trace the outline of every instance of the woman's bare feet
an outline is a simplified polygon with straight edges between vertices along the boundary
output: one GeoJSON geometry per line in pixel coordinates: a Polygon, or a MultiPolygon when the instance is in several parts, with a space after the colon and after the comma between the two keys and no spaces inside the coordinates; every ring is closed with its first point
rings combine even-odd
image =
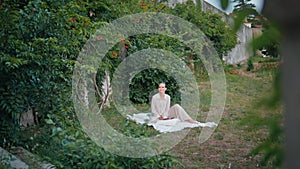
{"type": "Polygon", "coordinates": [[[193,124],[197,124],[197,122],[192,119],[190,119],[186,120],[186,121],[193,124]]]}

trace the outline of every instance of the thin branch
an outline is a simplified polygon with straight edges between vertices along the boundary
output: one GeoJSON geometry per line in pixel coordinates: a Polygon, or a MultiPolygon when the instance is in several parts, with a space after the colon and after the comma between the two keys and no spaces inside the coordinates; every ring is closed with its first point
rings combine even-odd
{"type": "MultiPolygon", "coordinates": [[[[102,101],[101,105],[104,103],[102,102],[106,102],[105,101],[100,93],[98,86],[96,82],[96,74],[97,76],[96,72],[93,77],[94,84],[96,91],[97,95],[99,96],[102,101]]],[[[98,104],[100,104],[99,102],[98,104]]]]}

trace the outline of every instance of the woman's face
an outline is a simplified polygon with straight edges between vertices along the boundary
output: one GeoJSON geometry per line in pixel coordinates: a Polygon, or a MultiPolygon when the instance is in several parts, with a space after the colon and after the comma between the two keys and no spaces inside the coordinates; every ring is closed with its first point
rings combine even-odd
{"type": "Polygon", "coordinates": [[[159,89],[159,93],[164,94],[167,88],[166,88],[165,84],[161,83],[160,85],[159,83],[158,91],[159,89]]]}

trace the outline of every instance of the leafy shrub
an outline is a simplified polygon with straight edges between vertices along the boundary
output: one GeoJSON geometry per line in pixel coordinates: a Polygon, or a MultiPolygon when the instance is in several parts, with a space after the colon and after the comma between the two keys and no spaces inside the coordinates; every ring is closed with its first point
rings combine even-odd
{"type": "Polygon", "coordinates": [[[167,93],[171,96],[172,100],[172,102],[176,102],[175,103],[180,101],[180,94],[178,90],[179,88],[175,79],[161,70],[157,69],[149,69],[140,72],[133,78],[130,84],[130,96],[131,100],[135,103],[150,103],[151,97],[153,95],[158,92],[158,84],[162,82],[166,83],[167,87],[167,89],[166,93],[167,93]]]}
{"type": "Polygon", "coordinates": [[[254,69],[254,67],[251,59],[250,58],[247,62],[247,71],[252,71],[250,70],[254,69]]]}

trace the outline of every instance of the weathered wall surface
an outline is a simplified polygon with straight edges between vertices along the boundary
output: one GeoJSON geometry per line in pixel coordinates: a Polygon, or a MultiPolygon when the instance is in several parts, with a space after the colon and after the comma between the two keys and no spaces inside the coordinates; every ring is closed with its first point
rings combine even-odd
{"type": "Polygon", "coordinates": [[[244,25],[243,24],[237,33],[237,37],[238,43],[226,56],[223,56],[223,60],[225,61],[229,64],[234,64],[242,62],[248,59],[254,53],[250,50],[249,45],[249,44],[253,38],[253,36],[252,29],[244,25]]]}

